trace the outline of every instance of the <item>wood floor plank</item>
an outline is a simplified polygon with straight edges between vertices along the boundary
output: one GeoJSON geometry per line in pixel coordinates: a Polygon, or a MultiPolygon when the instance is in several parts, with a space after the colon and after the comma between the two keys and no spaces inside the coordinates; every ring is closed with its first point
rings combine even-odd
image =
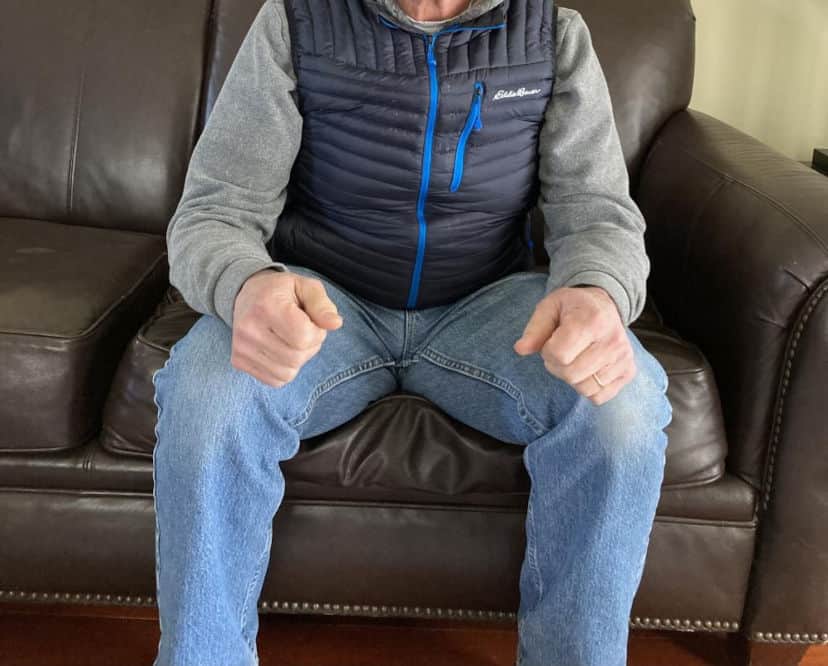
{"type": "MultiPolygon", "coordinates": [[[[514,666],[517,635],[514,626],[471,622],[275,615],[262,615],[258,646],[262,666],[514,666]]],[[[79,606],[0,604],[0,666],[151,666],[158,640],[157,614],[154,609],[79,606]]],[[[722,635],[653,632],[633,632],[630,647],[629,666],[744,666],[733,653],[733,642],[722,635]]],[[[828,647],[816,647],[808,652],[800,666],[828,666],[828,647]]]]}

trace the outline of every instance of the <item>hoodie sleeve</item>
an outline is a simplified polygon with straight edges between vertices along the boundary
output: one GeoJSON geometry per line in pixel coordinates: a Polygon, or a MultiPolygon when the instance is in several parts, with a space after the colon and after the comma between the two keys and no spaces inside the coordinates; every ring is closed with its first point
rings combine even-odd
{"type": "Polygon", "coordinates": [[[563,8],[559,10],[556,84],[539,138],[539,172],[540,188],[539,207],[544,217],[544,244],[550,259],[547,293],[564,286],[588,285],[603,288],[615,302],[625,326],[636,320],[644,305],[649,264],[644,245],[645,220],[629,193],[629,179],[615,123],[607,83],[592,44],[588,28],[578,12],[563,8]]]}
{"type": "Polygon", "coordinates": [[[170,267],[170,281],[194,310],[218,316],[231,327],[236,295],[249,276],[263,269],[286,270],[284,264],[272,260],[265,245],[275,231],[277,220],[284,206],[290,173],[301,143],[302,119],[294,98],[296,79],[291,60],[290,39],[282,0],[267,0],[258,13],[242,43],[191,157],[181,198],[168,226],[166,235],[170,267]]]}

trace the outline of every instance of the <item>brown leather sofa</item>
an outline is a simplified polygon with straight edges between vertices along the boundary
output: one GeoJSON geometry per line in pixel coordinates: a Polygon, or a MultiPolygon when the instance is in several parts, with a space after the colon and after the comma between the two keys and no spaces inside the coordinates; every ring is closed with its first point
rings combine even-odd
{"type": "MultiPolygon", "coordinates": [[[[168,284],[164,231],[181,191],[189,155],[241,40],[263,0],[0,1],[0,451],[0,601],[154,604],[154,530],[151,457],[155,417],[151,375],[198,317],[168,284]]],[[[569,0],[586,17],[608,79],[636,199],[647,217],[653,303],[634,328],[670,373],[673,414],[664,487],[643,580],[631,620],[634,628],[743,633],[753,640],[800,644],[828,641],[828,450],[826,382],[828,367],[828,180],[703,113],[688,110],[694,67],[694,19],[689,0],[569,0]]],[[[353,422],[303,443],[299,455],[284,464],[288,495],[276,518],[272,559],[260,604],[263,611],[514,621],[528,484],[518,447],[492,440],[454,421],[418,396],[394,395],[379,401],[353,422]]]]}

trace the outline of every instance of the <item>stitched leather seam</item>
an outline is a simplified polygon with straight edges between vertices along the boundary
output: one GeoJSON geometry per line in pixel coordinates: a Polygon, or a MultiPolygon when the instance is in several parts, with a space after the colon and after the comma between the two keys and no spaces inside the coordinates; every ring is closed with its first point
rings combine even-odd
{"type": "Polygon", "coordinates": [[[194,108],[195,117],[191,118],[193,131],[190,143],[191,147],[195,142],[206,121],[206,108],[208,103],[210,82],[216,67],[216,59],[210,56],[215,53],[218,31],[216,27],[220,10],[221,0],[214,0],[206,18],[205,27],[204,49],[202,56],[205,64],[201,72],[200,93],[198,102],[194,108]]]}
{"type": "Polygon", "coordinates": [[[767,511],[770,502],[773,486],[777,450],[781,439],[785,404],[794,363],[798,349],[800,339],[811,316],[828,291],[828,282],[824,282],[811,297],[803,313],[790,340],[785,355],[782,377],[775,409],[774,424],[772,428],[772,438],[766,463],[762,510],[767,511]]]}
{"type": "Polygon", "coordinates": [[[828,255],[828,246],[824,240],[798,215],[791,210],[783,203],[742,180],[726,172],[693,153],[685,146],[679,146],[680,150],[691,159],[703,165],[729,183],[739,185],[757,198],[766,202],[793,221],[797,227],[818,244],[823,251],[828,255]]]}
{"type": "MultiPolygon", "coordinates": [[[[664,132],[669,130],[664,129],[659,133],[659,137],[653,145],[646,158],[641,170],[642,175],[639,179],[642,183],[645,179],[643,175],[661,146],[665,145],[667,149],[678,149],[685,155],[696,162],[701,164],[727,182],[739,185],[758,198],[765,201],[794,221],[796,225],[816,242],[824,252],[828,253],[828,245],[807,224],[804,220],[788,208],[780,201],[763,192],[757,188],[734,176],[704,159],[693,153],[689,147],[681,143],[681,139],[668,141],[664,136],[664,132]]],[[[698,124],[703,123],[687,109],[682,109],[671,117],[665,124],[665,128],[672,124],[672,120],[683,113],[686,113],[688,118],[698,124]]],[[[707,133],[707,128],[703,128],[701,133],[707,133]]],[[[641,194],[639,185],[638,196],[641,194]]]]}
{"type": "Polygon", "coordinates": [[[86,73],[86,58],[88,45],[93,29],[95,18],[95,6],[93,5],[89,19],[89,23],[85,32],[81,52],[82,56],[81,67],[81,72],[78,83],[74,113],[74,121],[70,147],[67,171],[66,214],[71,217],[73,205],[76,168],[83,95],[85,87],[86,73]]]}

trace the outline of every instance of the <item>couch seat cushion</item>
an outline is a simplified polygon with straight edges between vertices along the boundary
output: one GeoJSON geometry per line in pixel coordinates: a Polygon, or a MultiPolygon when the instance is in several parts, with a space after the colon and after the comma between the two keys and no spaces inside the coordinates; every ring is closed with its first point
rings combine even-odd
{"type": "Polygon", "coordinates": [[[54,450],[81,445],[99,430],[102,405],[123,348],[162,295],[168,270],[163,236],[24,219],[0,218],[0,393],[0,450],[54,450]]]}
{"type": "MultiPolygon", "coordinates": [[[[335,489],[356,493],[375,490],[422,491],[448,496],[482,493],[526,493],[528,480],[521,464],[521,447],[503,443],[458,422],[421,397],[395,393],[376,402],[360,416],[334,430],[304,442],[297,456],[281,464],[291,487],[306,495],[329,494],[335,489]]],[[[694,486],[714,481],[724,473],[724,461],[727,450],[718,396],[712,372],[700,351],[665,328],[655,314],[649,311],[634,327],[644,345],[662,362],[670,377],[669,396],[674,408],[674,419],[668,430],[669,440],[664,485],[670,487],[694,486]]],[[[150,456],[155,442],[154,428],[156,409],[153,398],[152,373],[164,364],[170,347],[201,317],[184,303],[175,289],[171,289],[152,317],[141,328],[123,358],[106,405],[101,443],[109,452],[150,456]]]]}

